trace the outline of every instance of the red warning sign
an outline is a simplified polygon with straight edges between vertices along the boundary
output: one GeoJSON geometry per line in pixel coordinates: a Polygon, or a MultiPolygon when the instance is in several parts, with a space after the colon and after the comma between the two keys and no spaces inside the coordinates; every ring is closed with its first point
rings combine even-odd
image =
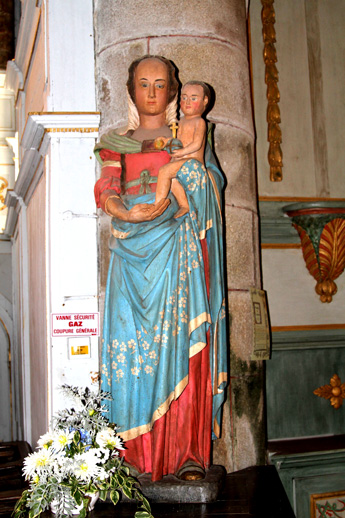
{"type": "Polygon", "coordinates": [[[52,337],[62,337],[66,336],[71,337],[75,336],[79,337],[86,336],[99,336],[99,313],[63,313],[61,314],[52,314],[52,337]]]}

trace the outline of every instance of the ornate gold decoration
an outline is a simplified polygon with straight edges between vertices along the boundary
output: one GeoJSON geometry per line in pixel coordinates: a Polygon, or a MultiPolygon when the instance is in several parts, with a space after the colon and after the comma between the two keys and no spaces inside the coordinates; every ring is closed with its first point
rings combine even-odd
{"type": "Polygon", "coordinates": [[[281,130],[279,125],[281,121],[280,110],[278,104],[280,100],[280,93],[278,87],[278,71],[275,63],[277,62],[277,55],[275,47],[276,38],[276,34],[274,26],[275,22],[274,0],[260,0],[263,6],[261,14],[263,29],[262,29],[264,45],[265,81],[267,88],[267,98],[268,102],[267,111],[268,133],[269,150],[268,153],[268,160],[270,167],[270,181],[282,181],[282,166],[283,168],[281,147],[282,137],[281,130]]]}
{"type": "Polygon", "coordinates": [[[318,388],[313,393],[318,396],[330,400],[332,406],[336,409],[340,408],[343,403],[343,399],[345,399],[345,383],[342,384],[340,379],[338,375],[334,374],[330,381],[330,385],[325,385],[318,388]]]}
{"type": "Polygon", "coordinates": [[[315,289],[316,293],[319,295],[322,302],[331,302],[333,297],[337,292],[337,286],[334,280],[340,276],[345,267],[345,220],[337,218],[331,221],[325,225],[321,233],[317,256],[312,242],[307,233],[303,228],[296,224],[293,224],[300,236],[305,263],[310,273],[317,282],[315,289]]]}
{"type": "Polygon", "coordinates": [[[4,210],[6,208],[5,201],[5,197],[3,194],[4,190],[8,187],[8,182],[4,177],[0,177],[0,203],[1,203],[0,207],[0,211],[4,210]]]}
{"type": "Polygon", "coordinates": [[[54,128],[45,128],[45,132],[50,133],[61,133],[59,132],[66,133],[76,132],[81,133],[89,133],[98,132],[98,128],[94,128],[90,127],[91,128],[85,127],[87,128],[77,127],[66,127],[64,128],[58,127],[54,128]]]}
{"type": "Polygon", "coordinates": [[[324,517],[333,518],[344,516],[345,506],[345,490],[337,491],[315,494],[310,494],[310,518],[320,518],[324,517]]]}

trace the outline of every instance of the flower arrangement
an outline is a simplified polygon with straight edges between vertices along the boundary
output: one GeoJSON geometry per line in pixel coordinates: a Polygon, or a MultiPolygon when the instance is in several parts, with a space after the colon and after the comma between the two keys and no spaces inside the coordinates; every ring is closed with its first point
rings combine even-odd
{"type": "Polygon", "coordinates": [[[14,518],[22,518],[28,513],[30,518],[34,518],[52,507],[57,518],[68,517],[78,513],[81,518],[86,517],[91,496],[98,493],[100,499],[104,501],[108,495],[115,506],[119,500],[121,491],[128,498],[137,500],[139,506],[134,518],[152,518],[150,505],[139,489],[137,480],[129,475],[129,469],[124,466],[118,451],[125,449],[123,441],[116,433],[117,428],[104,415],[107,411],[101,401],[113,399],[110,394],[102,391],[94,392],[87,388],[83,389],[63,384],[62,389],[64,395],[73,399],[76,407],[58,412],[53,419],[53,430],[41,436],[38,442],[38,450],[25,458],[23,472],[29,483],[29,488],[23,492],[15,507],[13,514],[14,518]]]}

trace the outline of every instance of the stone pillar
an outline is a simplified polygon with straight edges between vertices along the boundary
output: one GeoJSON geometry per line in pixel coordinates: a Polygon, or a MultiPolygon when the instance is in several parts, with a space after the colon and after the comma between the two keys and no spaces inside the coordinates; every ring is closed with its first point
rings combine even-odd
{"type": "MultiPolygon", "coordinates": [[[[225,196],[225,215],[230,323],[230,379],[229,394],[224,411],[222,440],[216,441],[214,449],[214,463],[224,464],[229,472],[265,462],[263,415],[263,376],[261,363],[250,361],[253,333],[249,287],[260,287],[260,276],[254,152],[254,136],[249,77],[245,0],[190,0],[186,2],[153,0],[148,3],[141,0],[114,1],[110,0],[95,0],[96,67],[98,95],[98,108],[101,112],[101,134],[113,127],[125,126],[127,119],[127,107],[125,88],[128,67],[132,60],[144,54],[160,54],[173,61],[178,68],[180,82],[194,79],[202,80],[212,85],[216,93],[216,102],[207,119],[216,124],[215,139],[216,152],[227,181],[225,196]]],[[[101,225],[101,289],[105,290],[107,254],[106,248],[109,225],[108,221],[101,225]]]]}

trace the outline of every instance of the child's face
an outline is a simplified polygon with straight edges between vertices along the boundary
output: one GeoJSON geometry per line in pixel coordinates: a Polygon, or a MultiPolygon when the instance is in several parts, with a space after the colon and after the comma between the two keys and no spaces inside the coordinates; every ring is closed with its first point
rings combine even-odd
{"type": "Polygon", "coordinates": [[[188,116],[195,115],[202,115],[206,107],[208,99],[204,94],[203,86],[197,85],[187,85],[183,87],[181,94],[181,109],[184,115],[188,116]]]}

